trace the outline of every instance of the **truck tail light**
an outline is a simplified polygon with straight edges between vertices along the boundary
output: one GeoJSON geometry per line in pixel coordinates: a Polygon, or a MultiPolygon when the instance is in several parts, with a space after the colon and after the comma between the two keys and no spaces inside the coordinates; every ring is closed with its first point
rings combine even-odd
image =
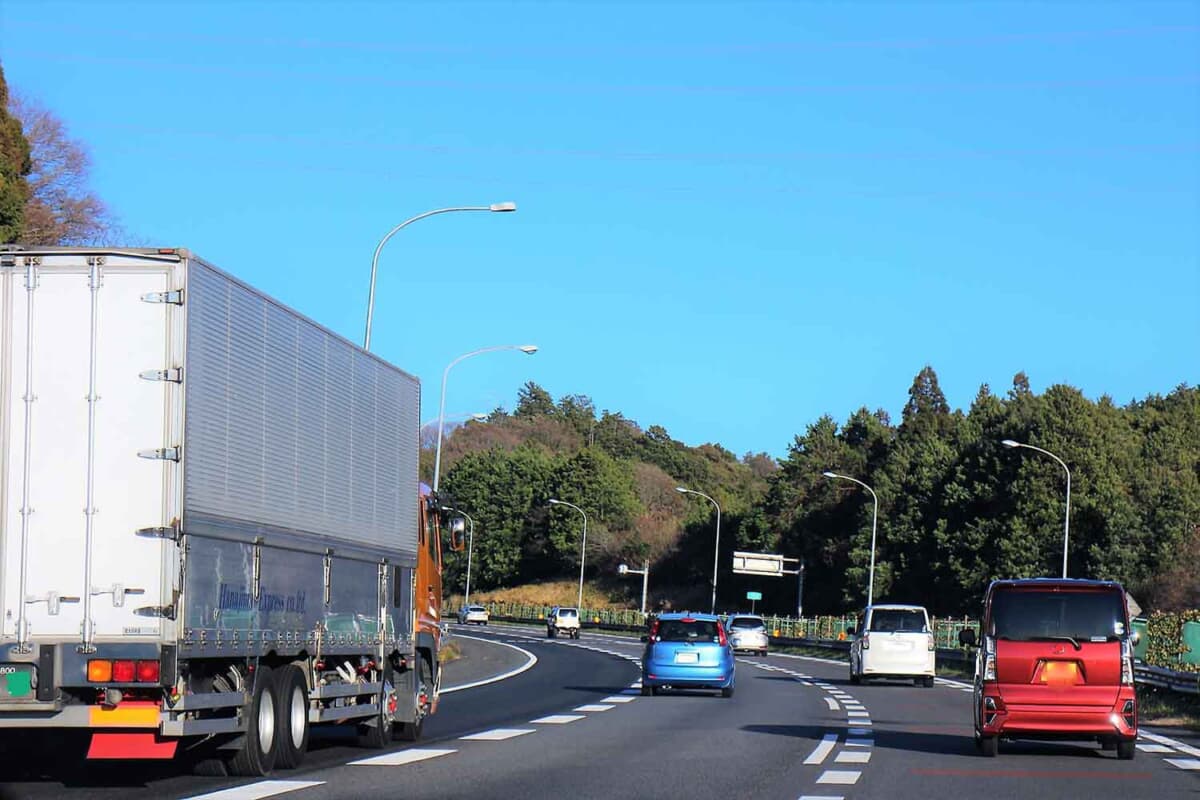
{"type": "Polygon", "coordinates": [[[106,683],[112,680],[113,668],[112,661],[105,659],[90,659],[88,663],[87,673],[89,682],[102,683],[106,683]]]}
{"type": "Polygon", "coordinates": [[[122,683],[129,683],[134,682],[136,673],[135,666],[135,662],[131,660],[117,660],[112,663],[112,678],[113,682],[122,683]]]}
{"type": "Polygon", "coordinates": [[[137,682],[150,683],[157,683],[160,679],[160,663],[156,660],[140,660],[136,662],[136,678],[137,682]]]}

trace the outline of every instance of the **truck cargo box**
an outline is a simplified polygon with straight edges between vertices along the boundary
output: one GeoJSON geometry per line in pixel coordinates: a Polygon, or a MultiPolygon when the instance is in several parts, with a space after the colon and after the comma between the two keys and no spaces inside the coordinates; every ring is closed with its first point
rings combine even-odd
{"type": "Polygon", "coordinates": [[[253,611],[252,629],[271,628],[270,613],[288,616],[284,626],[302,633],[338,602],[319,595],[330,579],[310,556],[345,552],[362,563],[361,598],[347,596],[345,613],[379,617],[379,563],[412,568],[417,556],[418,380],[185,251],[52,248],[0,252],[0,592],[3,638],[184,639],[176,619],[187,625],[227,627],[216,617],[253,611]],[[177,541],[196,536],[197,546],[183,558],[177,541]]]}

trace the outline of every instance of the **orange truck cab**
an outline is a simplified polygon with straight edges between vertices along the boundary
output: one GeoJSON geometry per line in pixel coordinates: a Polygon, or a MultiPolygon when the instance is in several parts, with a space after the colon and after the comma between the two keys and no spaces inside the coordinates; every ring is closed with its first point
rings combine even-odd
{"type": "Polygon", "coordinates": [[[974,684],[974,734],[977,747],[986,756],[996,756],[1000,738],[1098,740],[1105,749],[1116,749],[1119,759],[1133,759],[1137,734],[1137,708],[1133,670],[1133,649],[1138,640],[1130,625],[1124,589],[1116,582],[1072,579],[994,580],[987,590],[982,621],[982,641],[977,643],[974,629],[960,632],[960,643],[978,648],[974,684]]]}

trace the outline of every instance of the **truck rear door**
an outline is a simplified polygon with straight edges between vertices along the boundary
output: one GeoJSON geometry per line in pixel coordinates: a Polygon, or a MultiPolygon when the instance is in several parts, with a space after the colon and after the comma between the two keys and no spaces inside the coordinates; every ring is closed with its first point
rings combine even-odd
{"type": "Polygon", "coordinates": [[[89,608],[93,637],[161,636],[165,620],[137,609],[172,604],[171,572],[175,546],[169,540],[137,535],[138,529],[168,527],[173,517],[178,452],[161,450],[176,445],[178,374],[140,375],[180,367],[169,330],[172,304],[142,298],[169,291],[177,258],[45,251],[32,269],[27,264],[34,256],[7,257],[0,271],[0,448],[0,596],[3,602],[3,636],[14,637],[23,617],[31,639],[77,639],[83,635],[84,610],[89,608]]]}

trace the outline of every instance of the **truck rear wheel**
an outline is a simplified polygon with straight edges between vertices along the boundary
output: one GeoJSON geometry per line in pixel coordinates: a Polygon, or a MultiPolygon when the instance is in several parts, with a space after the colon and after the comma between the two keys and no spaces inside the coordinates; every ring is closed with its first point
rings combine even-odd
{"type": "Polygon", "coordinates": [[[426,716],[426,702],[422,699],[428,697],[429,690],[428,676],[431,670],[425,656],[418,656],[416,660],[415,691],[415,720],[411,722],[403,722],[396,725],[395,730],[396,737],[402,741],[413,742],[418,741],[422,734],[424,717],[426,716]]]}
{"type": "Polygon", "coordinates": [[[260,777],[269,774],[275,765],[277,754],[276,740],[277,734],[277,704],[276,685],[270,667],[259,666],[254,675],[254,685],[247,716],[248,722],[243,742],[240,748],[228,761],[228,770],[231,775],[247,777],[260,777]]]}
{"type": "Polygon", "coordinates": [[[303,671],[297,665],[289,664],[275,671],[274,678],[278,700],[279,713],[277,723],[278,739],[276,766],[282,769],[293,769],[299,767],[303,761],[307,750],[310,730],[308,717],[309,705],[309,691],[303,671]]]}
{"type": "Polygon", "coordinates": [[[360,724],[358,728],[358,742],[361,746],[373,749],[381,749],[390,744],[393,738],[393,712],[395,700],[395,692],[393,684],[393,675],[390,665],[385,667],[380,678],[382,685],[379,695],[375,699],[379,707],[375,714],[365,723],[360,724]]]}

